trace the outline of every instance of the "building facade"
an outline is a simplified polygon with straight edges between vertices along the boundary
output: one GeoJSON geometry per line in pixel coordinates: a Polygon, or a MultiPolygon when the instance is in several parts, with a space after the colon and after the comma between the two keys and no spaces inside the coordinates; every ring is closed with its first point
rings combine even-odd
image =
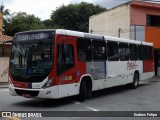
{"type": "Polygon", "coordinates": [[[13,38],[13,37],[5,35],[2,35],[2,31],[3,19],[3,15],[0,11],[0,57],[3,56],[9,56],[11,51],[11,43],[7,43],[7,41],[11,41],[13,38]],[[6,42],[5,44],[3,43],[6,42]]]}
{"type": "Polygon", "coordinates": [[[89,32],[95,33],[96,34],[100,34],[124,38],[136,40],[140,41],[151,42],[154,44],[154,51],[155,65],[156,75],[157,73],[157,67],[160,67],[160,18],[160,4],[138,1],[132,1],[115,7],[111,9],[101,13],[91,16],[89,20],[89,32]]]}
{"type": "Polygon", "coordinates": [[[7,57],[10,56],[11,50],[11,46],[12,46],[11,42],[7,42],[10,41],[14,38],[13,37],[4,35],[0,35],[0,57],[3,56],[7,57]]]}

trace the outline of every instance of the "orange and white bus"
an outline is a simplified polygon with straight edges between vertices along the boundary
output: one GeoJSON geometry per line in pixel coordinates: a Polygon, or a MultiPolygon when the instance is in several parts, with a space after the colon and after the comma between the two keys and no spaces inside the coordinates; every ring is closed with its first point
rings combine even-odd
{"type": "Polygon", "coordinates": [[[40,30],[20,32],[15,34],[12,44],[12,49],[10,59],[9,72],[9,89],[11,95],[18,95],[26,97],[45,98],[52,98],[56,99],[65,97],[69,96],[78,95],[80,100],[83,101],[88,97],[91,97],[93,91],[107,88],[115,86],[129,84],[132,88],[136,88],[138,85],[140,80],[144,80],[150,78],[155,74],[154,70],[153,47],[152,43],[143,42],[131,40],[106,36],[73,31],[60,29],[55,30],[51,29],[49,30],[40,30]]]}

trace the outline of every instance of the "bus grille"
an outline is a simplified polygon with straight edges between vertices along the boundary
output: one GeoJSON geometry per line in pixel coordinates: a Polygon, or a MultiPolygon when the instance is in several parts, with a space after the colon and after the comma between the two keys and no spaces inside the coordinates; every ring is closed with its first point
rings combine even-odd
{"type": "Polygon", "coordinates": [[[28,77],[24,78],[26,77],[23,78],[22,76],[18,75],[12,75],[12,77],[15,81],[20,82],[33,82],[31,83],[42,82],[47,76],[48,75],[42,76],[34,76],[27,78],[28,77]]]}
{"type": "Polygon", "coordinates": [[[28,94],[32,97],[34,97],[38,96],[39,92],[40,91],[33,91],[23,90],[15,89],[15,91],[18,95],[23,96],[23,94],[28,94]]]}

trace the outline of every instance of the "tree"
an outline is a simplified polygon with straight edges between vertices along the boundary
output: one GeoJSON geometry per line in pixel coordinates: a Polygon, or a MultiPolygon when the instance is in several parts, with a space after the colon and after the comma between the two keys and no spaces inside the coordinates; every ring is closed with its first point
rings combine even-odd
{"type": "Polygon", "coordinates": [[[106,10],[106,8],[104,8],[98,5],[94,5],[90,3],[82,2],[79,4],[70,4],[66,6],[64,5],[61,6],[54,11],[53,10],[51,14],[51,18],[53,22],[53,23],[57,25],[57,27],[62,28],[73,30],[81,31],[86,32],[88,32],[89,21],[89,17],[93,15],[101,12],[106,10]]]}
{"type": "Polygon", "coordinates": [[[46,27],[41,21],[38,17],[36,17],[33,15],[28,15],[28,14],[24,12],[20,12],[18,13],[14,16],[12,17],[11,22],[12,23],[7,24],[5,28],[5,33],[8,35],[12,36],[17,32],[25,31],[29,30],[42,29],[46,28],[46,27]]]}
{"type": "Polygon", "coordinates": [[[5,5],[4,7],[3,2],[0,6],[0,12],[3,13],[4,16],[9,15],[10,15],[10,10],[9,9],[5,9],[5,5]]]}
{"type": "Polygon", "coordinates": [[[42,22],[47,29],[59,28],[53,23],[54,22],[50,19],[49,19],[42,21],[42,22]]]}
{"type": "Polygon", "coordinates": [[[4,31],[6,24],[10,22],[10,10],[9,9],[5,9],[5,5],[4,7],[3,2],[0,6],[0,11],[3,15],[3,26],[2,26],[4,31]]]}

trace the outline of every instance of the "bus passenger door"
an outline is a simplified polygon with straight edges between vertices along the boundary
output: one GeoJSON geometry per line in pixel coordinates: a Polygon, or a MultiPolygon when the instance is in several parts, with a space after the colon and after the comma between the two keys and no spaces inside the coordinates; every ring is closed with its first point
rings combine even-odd
{"type": "Polygon", "coordinates": [[[77,63],[77,54],[76,37],[65,36],[61,36],[58,38],[57,45],[57,78],[59,86],[59,97],[63,97],[77,94],[78,92],[77,86],[75,82],[76,82],[77,77],[76,75],[77,71],[76,67],[77,63]]]}

